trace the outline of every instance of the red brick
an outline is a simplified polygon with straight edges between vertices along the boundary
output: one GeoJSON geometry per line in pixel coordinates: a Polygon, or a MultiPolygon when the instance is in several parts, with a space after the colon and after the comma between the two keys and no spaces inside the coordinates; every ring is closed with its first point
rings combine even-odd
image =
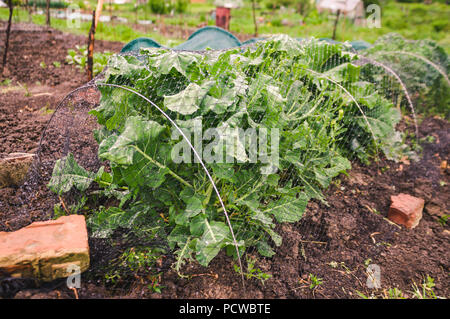
{"type": "Polygon", "coordinates": [[[66,277],[70,275],[66,270],[70,264],[74,264],[80,267],[81,272],[89,268],[89,251],[87,230],[84,216],[80,215],[62,216],[56,220],[41,222],[36,222],[15,232],[0,232],[0,273],[4,272],[10,276],[20,278],[33,277],[43,281],[49,281],[59,278],[66,277]]]}
{"type": "Polygon", "coordinates": [[[400,194],[396,196],[391,196],[391,204],[388,215],[388,218],[392,221],[398,224],[404,225],[408,228],[412,228],[416,227],[419,223],[422,217],[422,213],[424,206],[424,200],[407,194],[400,194]]]}

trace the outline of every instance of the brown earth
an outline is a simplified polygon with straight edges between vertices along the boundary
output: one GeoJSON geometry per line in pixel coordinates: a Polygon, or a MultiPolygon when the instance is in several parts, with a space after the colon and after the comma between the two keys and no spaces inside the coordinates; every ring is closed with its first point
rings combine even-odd
{"type": "MultiPolygon", "coordinates": [[[[59,31],[35,25],[25,24],[13,24],[10,41],[10,46],[6,67],[0,79],[0,158],[9,153],[22,152],[34,153],[37,149],[38,144],[42,131],[49,120],[55,107],[69,92],[85,83],[87,79],[86,74],[65,61],[68,49],[75,49],[76,45],[86,45],[87,37],[66,34],[59,31]],[[60,67],[56,66],[53,62],[60,62],[60,67]]],[[[13,211],[19,202],[14,189],[10,188],[0,189],[0,230],[13,230],[26,225],[34,221],[45,220],[48,216],[41,216],[38,212],[23,219],[21,215],[16,218],[9,216],[9,211],[13,211]]],[[[124,43],[100,41],[98,39],[95,43],[95,50],[100,51],[119,52],[124,43]]],[[[31,203],[37,207],[54,205],[45,201],[47,193],[42,193],[31,203]]],[[[5,23],[0,22],[0,40],[3,45],[5,23]]]]}
{"type": "MultiPolygon", "coordinates": [[[[68,49],[75,49],[75,45],[85,45],[87,41],[86,37],[66,34],[56,30],[35,26],[33,31],[22,31],[30,28],[14,25],[11,35],[9,52],[6,69],[0,81],[11,80],[11,85],[0,85],[0,135],[2,143],[0,149],[0,153],[23,152],[31,152],[35,150],[43,127],[50,117],[51,110],[67,93],[88,81],[86,75],[65,61],[68,49]],[[60,67],[55,67],[54,62],[60,62],[60,67]],[[45,63],[45,67],[41,66],[41,62],[45,63]]],[[[95,43],[95,50],[101,52],[106,51],[119,52],[124,43],[100,41],[98,39],[95,43]]],[[[0,22],[0,38],[3,45],[4,31],[4,23],[0,22]]],[[[1,51],[3,57],[3,47],[1,51]]]]}
{"type": "MultiPolygon", "coordinates": [[[[163,261],[160,283],[163,287],[161,294],[149,292],[149,278],[137,278],[120,287],[105,287],[99,278],[99,269],[106,264],[117,249],[104,241],[90,239],[91,269],[83,275],[83,286],[76,292],[79,298],[125,297],[134,298],[240,298],[244,297],[263,298],[359,298],[356,291],[381,296],[386,289],[397,287],[410,297],[413,282],[420,284],[426,274],[435,279],[435,294],[444,297],[450,297],[449,272],[449,251],[450,230],[448,224],[441,225],[438,219],[449,213],[450,176],[448,168],[441,168],[443,160],[449,162],[450,148],[450,123],[438,118],[422,118],[419,128],[420,138],[433,136],[433,141],[422,142],[423,154],[419,162],[405,160],[399,164],[384,159],[365,167],[355,163],[348,176],[343,176],[326,191],[327,204],[311,201],[303,218],[299,223],[280,225],[278,230],[283,237],[283,244],[277,248],[274,258],[259,258],[254,266],[273,276],[263,284],[256,279],[246,280],[245,294],[239,276],[234,269],[234,261],[222,252],[207,269],[194,264],[186,266],[185,273],[196,274],[190,279],[180,278],[170,267],[170,257],[163,261]],[[416,228],[408,231],[385,220],[390,204],[390,196],[402,192],[425,199],[425,208],[422,220],[416,228]],[[382,289],[373,290],[366,287],[368,263],[380,266],[382,289]],[[310,290],[310,273],[321,279],[322,283],[310,290]]],[[[85,82],[85,75],[63,61],[67,50],[85,42],[85,38],[52,31],[13,32],[7,78],[12,79],[10,86],[0,86],[0,153],[23,152],[35,152],[40,135],[50,116],[50,112],[67,93],[85,82]],[[61,68],[54,67],[53,61],[61,62],[61,68]],[[43,60],[48,68],[39,67],[43,60]]],[[[75,298],[74,292],[65,287],[65,281],[57,281],[35,288],[33,283],[0,277],[0,291],[10,290],[8,297],[25,298],[75,298]]],[[[37,214],[29,216],[16,216],[17,188],[0,188],[0,231],[11,231],[27,225],[33,221],[51,218],[37,214]]],[[[118,52],[122,44],[96,41],[96,49],[118,52]]],[[[53,207],[53,203],[47,203],[45,189],[33,205],[53,207]]]]}

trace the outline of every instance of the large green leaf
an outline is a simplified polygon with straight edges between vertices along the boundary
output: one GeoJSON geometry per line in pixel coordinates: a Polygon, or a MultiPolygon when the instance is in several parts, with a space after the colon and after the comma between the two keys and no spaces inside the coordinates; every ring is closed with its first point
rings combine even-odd
{"type": "Polygon", "coordinates": [[[160,144],[160,138],[166,128],[153,121],[145,120],[139,116],[134,116],[128,118],[123,132],[113,142],[105,139],[105,144],[112,144],[108,150],[103,149],[108,145],[101,145],[102,153],[99,154],[102,158],[110,161],[115,165],[120,165],[120,170],[126,183],[133,187],[140,186],[157,187],[164,182],[166,174],[174,174],[166,164],[170,159],[170,146],[160,144]]]}
{"type": "Polygon", "coordinates": [[[172,111],[185,115],[189,115],[193,113],[199,109],[199,105],[201,100],[206,94],[206,89],[203,89],[198,85],[194,83],[190,83],[185,89],[178,93],[174,95],[164,97],[164,103],[165,107],[172,111]]]}
{"type": "Polygon", "coordinates": [[[198,262],[202,265],[207,266],[212,259],[218,254],[221,249],[231,242],[230,237],[230,231],[228,227],[225,223],[221,222],[209,222],[205,218],[204,232],[202,236],[199,240],[196,247],[198,251],[196,258],[198,262]]]}
{"type": "Polygon", "coordinates": [[[309,199],[304,193],[300,193],[298,198],[292,197],[287,196],[280,199],[269,204],[267,209],[262,212],[265,214],[271,214],[280,222],[294,222],[299,221],[302,216],[304,212],[309,199]]]}
{"type": "Polygon", "coordinates": [[[247,162],[249,159],[246,151],[244,142],[241,135],[238,127],[231,127],[227,124],[224,123],[221,127],[217,128],[221,143],[214,148],[216,152],[223,152],[225,156],[225,162],[229,162],[226,157],[235,159],[240,162],[247,162]]]}
{"type": "Polygon", "coordinates": [[[89,227],[91,236],[97,238],[105,238],[111,235],[117,228],[123,228],[131,230],[139,234],[152,234],[159,233],[162,228],[162,220],[157,218],[158,216],[151,207],[140,204],[126,210],[116,207],[104,208],[102,207],[99,211],[94,213],[87,221],[87,226],[89,227]]]}
{"type": "Polygon", "coordinates": [[[69,153],[67,156],[62,158],[57,161],[54,167],[51,179],[50,180],[48,186],[52,191],[60,195],[69,191],[74,187],[80,191],[85,191],[89,187],[96,177],[94,173],[87,171],[76,162],[72,153],[69,153]]]}
{"type": "Polygon", "coordinates": [[[173,68],[183,75],[186,76],[187,68],[192,64],[198,61],[201,56],[197,54],[195,54],[188,52],[179,52],[171,50],[165,52],[159,51],[162,53],[149,57],[149,64],[156,70],[161,74],[169,74],[173,68]]]}

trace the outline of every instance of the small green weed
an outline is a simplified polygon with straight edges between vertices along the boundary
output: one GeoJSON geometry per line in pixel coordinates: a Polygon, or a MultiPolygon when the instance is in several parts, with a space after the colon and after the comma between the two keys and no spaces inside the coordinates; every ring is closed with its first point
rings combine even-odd
{"type": "Polygon", "coordinates": [[[413,291],[412,292],[414,297],[418,299],[442,299],[442,298],[435,295],[434,289],[435,285],[434,280],[435,279],[427,275],[425,279],[424,277],[420,288],[414,281],[412,287],[413,287],[413,291]]]}
{"type": "Polygon", "coordinates": [[[48,103],[38,111],[40,112],[40,113],[45,115],[52,114],[53,114],[55,110],[54,110],[50,108],[50,104],[48,103]]]}
{"type": "Polygon", "coordinates": [[[314,290],[315,289],[323,283],[323,282],[322,278],[319,278],[315,275],[311,274],[309,275],[310,287],[309,285],[310,290],[314,290]]]}
{"type": "MultiPolygon", "coordinates": [[[[264,285],[265,281],[266,281],[272,277],[272,275],[265,273],[258,268],[255,268],[256,258],[248,257],[247,258],[247,272],[244,272],[245,277],[248,279],[254,278],[258,280],[264,285]]],[[[235,265],[234,264],[234,268],[237,273],[241,273],[241,270],[239,266],[235,265]]]]}
{"type": "Polygon", "coordinates": [[[121,285],[132,279],[138,279],[142,284],[146,284],[147,288],[152,292],[161,293],[162,285],[160,284],[161,280],[161,273],[154,271],[161,262],[164,250],[160,248],[140,247],[132,247],[125,250],[120,257],[110,262],[109,270],[105,272],[104,278],[107,283],[114,285],[121,285]]]}
{"type": "Polygon", "coordinates": [[[28,84],[22,84],[19,82],[16,83],[25,91],[24,95],[25,97],[29,97],[33,95],[32,94],[29,89],[27,85],[28,84]]]}
{"type": "Polygon", "coordinates": [[[379,298],[386,299],[409,299],[413,298],[418,299],[444,299],[441,297],[435,295],[434,288],[435,286],[434,279],[428,275],[423,279],[422,283],[419,287],[413,280],[412,289],[414,289],[407,294],[400,289],[395,287],[394,288],[384,289],[380,292],[381,291],[374,291],[371,295],[367,295],[355,289],[355,291],[360,298],[365,299],[375,299],[379,298]],[[411,293],[411,295],[408,294],[411,293]]]}
{"type": "Polygon", "coordinates": [[[439,222],[441,226],[445,227],[447,224],[448,219],[450,215],[446,214],[444,215],[440,217],[439,216],[438,222],[439,222]]]}
{"type": "Polygon", "coordinates": [[[1,86],[9,86],[12,82],[12,80],[8,78],[6,79],[5,79],[2,81],[0,83],[1,86]]]}

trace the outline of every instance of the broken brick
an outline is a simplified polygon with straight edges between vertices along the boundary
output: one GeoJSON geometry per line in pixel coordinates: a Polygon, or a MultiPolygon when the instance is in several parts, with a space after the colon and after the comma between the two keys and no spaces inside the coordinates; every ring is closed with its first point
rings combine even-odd
{"type": "Polygon", "coordinates": [[[14,232],[0,232],[0,272],[12,277],[19,278],[35,278],[42,281],[48,281],[73,275],[75,270],[82,272],[88,269],[89,265],[89,251],[87,230],[84,216],[80,215],[62,216],[56,220],[41,222],[35,222],[28,226],[14,232]]]}
{"type": "Polygon", "coordinates": [[[396,196],[391,196],[391,204],[388,215],[388,218],[395,223],[403,225],[410,229],[416,227],[419,223],[422,217],[422,213],[424,206],[425,201],[423,199],[419,198],[406,194],[400,194],[396,196]]]}

